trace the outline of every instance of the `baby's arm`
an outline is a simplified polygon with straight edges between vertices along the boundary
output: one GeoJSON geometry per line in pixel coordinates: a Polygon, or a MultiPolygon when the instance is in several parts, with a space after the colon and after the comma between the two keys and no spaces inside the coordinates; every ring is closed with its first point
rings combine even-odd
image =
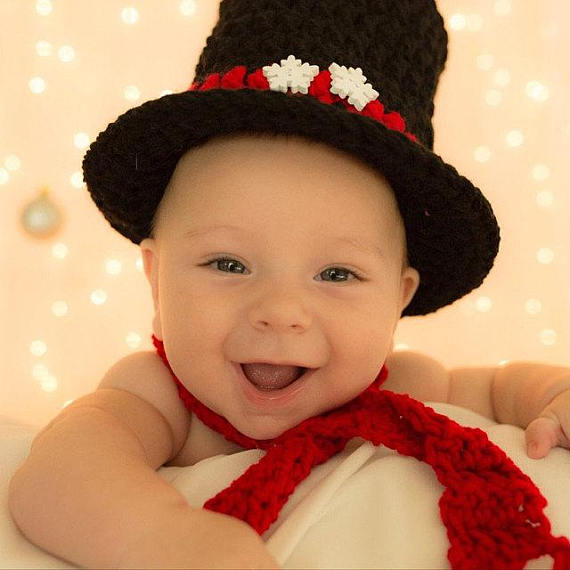
{"type": "Polygon", "coordinates": [[[141,396],[124,389],[103,387],[71,404],[35,438],[30,455],[10,482],[9,507],[16,524],[32,542],[59,557],[85,567],[105,568],[134,567],[160,568],[177,567],[245,567],[250,568],[277,567],[257,534],[246,524],[230,517],[190,506],[182,495],[156,473],[156,469],[176,456],[186,437],[189,421],[184,425],[174,406],[179,403],[169,372],[154,353],[138,353],[120,361],[110,370],[102,385],[138,386],[141,396]],[[162,397],[170,389],[172,397],[162,397]]]}
{"type": "Polygon", "coordinates": [[[467,408],[501,423],[515,425],[526,429],[526,436],[530,456],[542,457],[555,445],[570,446],[570,368],[530,362],[512,362],[502,366],[457,368],[449,370],[432,358],[418,353],[403,351],[391,354],[387,361],[390,374],[384,388],[401,393],[407,393],[417,399],[425,401],[444,402],[467,408]],[[538,448],[531,449],[535,442],[538,448]]]}

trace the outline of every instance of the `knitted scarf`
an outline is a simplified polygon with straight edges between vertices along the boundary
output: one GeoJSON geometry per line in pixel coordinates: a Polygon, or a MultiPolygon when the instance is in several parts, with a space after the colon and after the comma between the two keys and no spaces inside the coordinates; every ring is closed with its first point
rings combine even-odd
{"type": "Polygon", "coordinates": [[[308,419],[271,440],[255,440],[236,430],[228,421],[199,402],[184,386],[171,370],[162,342],[153,335],[152,339],[159,355],[172,374],[180,396],[187,408],[206,425],[244,448],[265,450],[266,454],[228,487],[206,502],[204,508],[236,517],[249,523],[261,536],[278,517],[279,512],[299,483],[307,477],[313,468],[343,450],[351,438],[360,437],[429,464],[445,489],[440,498],[439,507],[450,545],[448,559],[453,569],[476,570],[483,568],[522,569],[529,560],[545,555],[553,556],[555,570],[570,569],[570,541],[563,536],[555,537],[551,534],[551,524],[542,511],[547,502],[533,483],[500,448],[493,444],[482,430],[464,427],[408,396],[381,389],[380,384],[389,376],[385,366],[374,382],[357,397],[336,409],[308,419]]]}

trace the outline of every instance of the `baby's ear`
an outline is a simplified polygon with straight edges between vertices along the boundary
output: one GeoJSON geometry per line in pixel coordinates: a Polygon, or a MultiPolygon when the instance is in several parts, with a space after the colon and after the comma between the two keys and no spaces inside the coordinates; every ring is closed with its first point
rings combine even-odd
{"type": "Polygon", "coordinates": [[[151,287],[155,313],[153,323],[153,332],[158,339],[162,340],[160,313],[159,300],[158,272],[159,264],[158,250],[156,240],[152,238],[146,238],[140,244],[144,271],[151,287]]]}
{"type": "Polygon", "coordinates": [[[142,257],[144,271],[148,279],[152,286],[156,276],[158,267],[157,249],[157,245],[155,239],[151,238],[146,238],[140,242],[140,245],[142,257]]]}
{"type": "Polygon", "coordinates": [[[400,294],[400,315],[411,301],[419,286],[420,282],[420,276],[418,271],[414,268],[408,266],[403,269],[401,277],[400,294]]]}

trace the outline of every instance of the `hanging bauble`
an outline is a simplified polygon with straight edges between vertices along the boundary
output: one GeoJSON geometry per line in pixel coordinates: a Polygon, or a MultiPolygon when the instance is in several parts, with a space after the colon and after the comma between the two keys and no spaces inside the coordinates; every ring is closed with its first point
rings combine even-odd
{"type": "Polygon", "coordinates": [[[35,238],[46,239],[54,236],[60,230],[63,220],[63,216],[60,208],[51,198],[48,188],[44,187],[40,192],[38,197],[34,198],[31,202],[26,205],[22,211],[21,218],[21,224],[24,231],[29,235],[35,238]]]}

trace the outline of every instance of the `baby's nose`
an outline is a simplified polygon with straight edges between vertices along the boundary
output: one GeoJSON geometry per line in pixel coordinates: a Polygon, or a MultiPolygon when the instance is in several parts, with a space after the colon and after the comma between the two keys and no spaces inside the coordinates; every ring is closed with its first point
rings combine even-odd
{"type": "Polygon", "coordinates": [[[308,329],[311,325],[312,319],[302,295],[298,292],[288,291],[274,291],[264,295],[255,302],[250,309],[249,314],[249,321],[253,327],[262,330],[266,330],[270,329],[279,332],[302,332],[308,329]]]}

